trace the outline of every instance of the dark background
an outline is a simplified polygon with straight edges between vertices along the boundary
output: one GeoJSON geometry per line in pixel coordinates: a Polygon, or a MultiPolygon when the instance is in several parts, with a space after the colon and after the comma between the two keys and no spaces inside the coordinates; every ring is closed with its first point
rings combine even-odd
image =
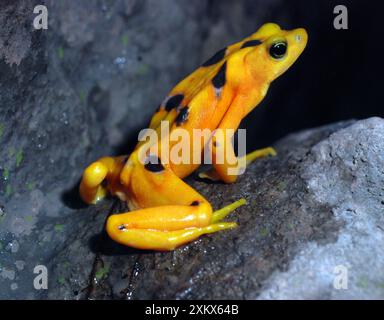
{"type": "MultiPolygon", "coordinates": [[[[255,145],[260,146],[269,144],[288,133],[294,131],[352,118],[359,119],[375,116],[384,116],[384,111],[382,101],[383,90],[382,69],[383,62],[382,55],[384,49],[382,35],[383,30],[382,23],[383,15],[379,1],[291,1],[296,4],[292,8],[286,27],[293,26],[302,26],[307,29],[309,36],[309,41],[306,49],[295,65],[272,85],[269,93],[264,101],[243,124],[248,130],[248,137],[253,137],[255,145]],[[348,7],[349,30],[335,30],[333,26],[333,9],[336,4],[344,4],[348,7]]],[[[248,12],[250,16],[254,13],[251,6],[248,12]]]]}
{"type": "MultiPolygon", "coordinates": [[[[283,2],[283,6],[276,5],[273,9],[265,13],[264,22],[258,23],[253,17],[259,16],[263,1],[230,1],[211,0],[206,2],[207,17],[212,21],[223,19],[228,19],[225,23],[231,32],[226,41],[224,36],[212,43],[207,43],[204,51],[196,52],[199,62],[203,61],[218,49],[254,32],[263,23],[269,21],[278,23],[284,30],[303,26],[309,34],[309,41],[306,49],[294,66],[285,74],[273,83],[265,99],[242,123],[241,127],[247,129],[248,149],[260,148],[273,143],[291,132],[349,119],[361,119],[373,116],[384,116],[382,102],[382,56],[384,52],[383,29],[381,23],[383,12],[379,1],[335,1],[331,0],[321,1],[296,0],[283,2]],[[334,7],[339,4],[345,5],[348,10],[348,30],[336,30],[333,25],[333,21],[336,16],[333,12],[334,7]],[[242,3],[244,20],[240,20],[230,17],[226,4],[233,2],[242,3]]],[[[117,154],[129,152],[138,139],[136,134],[127,134],[127,139],[115,149],[117,154]]],[[[181,65],[179,70],[174,70],[173,74],[176,80],[173,85],[195,69],[181,65]]],[[[148,123],[149,116],[134,129],[135,133],[148,123]]],[[[164,95],[154,99],[160,103],[164,95]]],[[[184,56],[178,56],[182,61],[189,58],[184,56]]],[[[167,88],[165,93],[172,88],[167,88]]],[[[167,41],[166,37],[161,41],[167,41]]]]}

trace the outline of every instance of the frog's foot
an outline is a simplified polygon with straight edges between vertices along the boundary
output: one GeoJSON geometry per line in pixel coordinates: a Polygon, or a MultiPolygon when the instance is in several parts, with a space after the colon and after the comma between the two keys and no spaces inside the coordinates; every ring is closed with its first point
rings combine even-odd
{"type": "Polygon", "coordinates": [[[80,195],[84,202],[89,204],[93,204],[105,197],[106,193],[106,188],[102,186],[102,183],[106,177],[108,173],[108,168],[101,162],[96,161],[87,167],[84,172],[80,185],[80,195]]]}
{"type": "Polygon", "coordinates": [[[213,213],[210,213],[211,208],[208,203],[193,204],[189,206],[173,205],[149,208],[135,211],[129,213],[119,214],[110,216],[107,222],[107,231],[109,235],[113,240],[122,244],[140,249],[163,250],[172,250],[184,244],[192,241],[204,234],[212,233],[223,230],[235,228],[237,224],[233,222],[219,222],[227,215],[241,205],[245,204],[245,200],[241,199],[213,213]]]}
{"type": "Polygon", "coordinates": [[[247,154],[245,157],[247,165],[259,158],[262,158],[270,156],[276,156],[277,154],[276,150],[272,147],[266,147],[268,148],[259,149],[247,154]]]}
{"type": "Polygon", "coordinates": [[[121,156],[113,158],[111,157],[106,157],[102,158],[88,166],[85,170],[83,174],[79,189],[81,198],[83,199],[83,201],[89,204],[94,204],[106,196],[108,192],[108,184],[115,180],[122,168],[127,157],[125,156],[121,156]]]}
{"type": "Polygon", "coordinates": [[[202,179],[205,179],[216,182],[216,181],[220,181],[221,179],[220,177],[214,169],[209,169],[211,170],[203,171],[198,173],[198,177],[202,179]]]}
{"type": "MultiPolygon", "coordinates": [[[[276,150],[272,147],[266,147],[268,148],[259,149],[247,154],[247,155],[243,156],[243,160],[245,157],[245,162],[247,166],[257,159],[266,157],[271,156],[276,156],[277,154],[276,150]]],[[[221,181],[222,179],[215,169],[211,169],[207,171],[203,171],[198,174],[199,178],[206,179],[216,182],[217,181],[221,181]]]]}

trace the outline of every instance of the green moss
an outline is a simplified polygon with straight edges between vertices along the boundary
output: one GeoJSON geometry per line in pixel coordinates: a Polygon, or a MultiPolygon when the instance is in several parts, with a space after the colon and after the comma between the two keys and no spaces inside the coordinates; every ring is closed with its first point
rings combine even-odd
{"type": "Polygon", "coordinates": [[[128,35],[126,34],[125,34],[121,37],[121,41],[123,45],[123,46],[127,46],[129,41],[128,35]]]}
{"type": "Polygon", "coordinates": [[[11,195],[12,193],[12,186],[9,184],[7,184],[5,190],[5,196],[7,197],[11,195]]]}
{"type": "Polygon", "coordinates": [[[0,251],[3,250],[4,247],[1,241],[0,243],[0,251]]]}
{"type": "Polygon", "coordinates": [[[81,103],[85,103],[86,93],[86,91],[85,93],[82,89],[79,93],[79,98],[81,103]]]}
{"type": "Polygon", "coordinates": [[[59,276],[61,277],[58,277],[57,281],[59,285],[64,285],[66,281],[64,277],[63,276],[59,276]]]}
{"type": "Polygon", "coordinates": [[[61,46],[59,46],[57,50],[58,57],[61,59],[65,58],[64,57],[64,48],[61,46]]]}
{"type": "Polygon", "coordinates": [[[358,279],[357,283],[356,284],[358,287],[363,288],[364,288],[364,289],[369,287],[369,282],[367,278],[361,277],[363,278],[358,279]]]}
{"type": "Polygon", "coordinates": [[[266,228],[262,228],[259,233],[261,237],[266,237],[269,233],[268,229],[266,228]]]}
{"type": "Polygon", "coordinates": [[[99,269],[95,274],[95,276],[96,280],[100,280],[104,278],[108,275],[109,271],[109,268],[107,267],[103,267],[99,269]]]}
{"type": "Polygon", "coordinates": [[[27,184],[26,182],[26,187],[28,191],[32,191],[34,189],[35,185],[33,182],[28,182],[27,184]]]}
{"type": "Polygon", "coordinates": [[[15,155],[16,151],[14,147],[10,147],[8,151],[10,157],[13,157],[15,155]]]}
{"type": "Polygon", "coordinates": [[[54,226],[54,230],[58,232],[62,232],[64,228],[64,225],[62,224],[57,224],[54,226]]]}
{"type": "Polygon", "coordinates": [[[4,132],[4,125],[0,123],[0,138],[1,138],[4,132]]]}
{"type": "Polygon", "coordinates": [[[287,189],[287,183],[283,181],[279,183],[276,186],[276,190],[280,192],[281,192],[287,189]]]}
{"type": "MultiPolygon", "coordinates": [[[[265,202],[263,203],[262,204],[263,208],[267,209],[265,210],[269,210],[273,209],[273,203],[271,202],[265,202]]],[[[253,207],[257,207],[259,205],[257,201],[255,201],[255,206],[253,207]]]]}
{"type": "Polygon", "coordinates": [[[145,64],[140,64],[136,71],[137,75],[145,75],[147,74],[149,70],[149,66],[145,64]]]}
{"type": "Polygon", "coordinates": [[[23,160],[23,152],[24,151],[20,150],[16,153],[16,167],[19,167],[21,163],[23,160]]]}
{"type": "Polygon", "coordinates": [[[5,168],[3,171],[3,178],[4,180],[8,180],[10,175],[10,172],[8,168],[5,168]]]}
{"type": "Polygon", "coordinates": [[[33,218],[33,216],[32,215],[28,215],[23,218],[28,222],[32,222],[33,218]]]}

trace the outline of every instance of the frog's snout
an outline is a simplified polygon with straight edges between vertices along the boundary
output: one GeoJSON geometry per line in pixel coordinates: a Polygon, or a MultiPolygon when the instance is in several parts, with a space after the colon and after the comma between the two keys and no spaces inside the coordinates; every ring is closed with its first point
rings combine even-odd
{"type": "Polygon", "coordinates": [[[303,28],[299,28],[294,30],[294,40],[298,46],[303,47],[305,47],[307,43],[308,39],[308,35],[305,29],[303,28]]]}

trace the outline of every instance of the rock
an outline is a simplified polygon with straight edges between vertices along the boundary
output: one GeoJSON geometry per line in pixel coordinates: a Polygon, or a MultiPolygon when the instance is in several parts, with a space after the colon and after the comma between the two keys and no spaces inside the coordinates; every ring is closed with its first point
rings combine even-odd
{"type": "MultiPolygon", "coordinates": [[[[377,117],[357,122],[346,122],[293,134],[277,143],[278,156],[258,161],[249,167],[246,173],[234,185],[208,184],[190,179],[191,184],[210,199],[216,208],[244,196],[249,204],[238,209],[227,219],[239,222],[239,228],[204,237],[171,253],[144,253],[112,243],[104,233],[95,236],[102,228],[110,204],[87,209],[81,215],[90,214],[78,224],[78,232],[66,241],[66,246],[51,262],[51,276],[62,280],[60,285],[54,285],[49,291],[48,298],[150,299],[299,299],[384,298],[383,275],[384,259],[380,253],[384,244],[384,190],[384,120],[377,117]],[[340,272],[347,272],[347,290],[343,288],[345,282],[339,282],[340,272]]],[[[122,208],[111,208],[116,213],[122,208]]]]}
{"type": "MultiPolygon", "coordinates": [[[[218,49],[249,34],[267,20],[293,22],[296,15],[307,16],[307,23],[313,20],[311,37],[316,53],[323,43],[314,39],[326,39],[329,45],[329,36],[319,36],[322,20],[331,10],[325,5],[321,7],[323,14],[299,4],[282,7],[281,0],[207,1],[193,7],[187,2],[126,0],[87,2],[46,1],[49,12],[48,30],[32,30],[33,7],[42,1],[3,0],[0,10],[0,243],[0,299],[30,298],[77,299],[81,298],[126,299],[155,298],[256,298],[313,297],[328,298],[351,297],[382,297],[383,282],[378,271],[383,265],[378,249],[382,247],[382,150],[382,120],[373,119],[355,123],[341,123],[292,135],[278,143],[279,157],[257,161],[234,185],[208,184],[191,177],[188,181],[209,199],[216,208],[244,196],[249,204],[228,217],[240,223],[239,229],[205,237],[171,253],[143,253],[112,243],[102,230],[107,214],[124,210],[120,203],[109,199],[97,206],[85,207],[77,197],[77,184],[85,165],[102,155],[128,153],[138,131],[146,125],[150,115],[170,88],[218,49]],[[335,264],[348,269],[350,290],[334,290],[332,286],[335,264]],[[36,290],[33,285],[37,264],[48,267],[49,290],[36,290]]],[[[279,117],[274,110],[269,116],[260,108],[248,118],[250,136],[272,141],[281,132],[276,129],[264,134],[271,127],[290,130],[318,120],[294,124],[298,113],[316,100],[317,111],[323,108],[320,97],[324,95],[323,87],[329,88],[329,77],[315,76],[320,82],[302,80],[310,65],[311,74],[318,75],[325,66],[331,70],[341,67],[337,58],[309,60],[274,87],[266,102],[278,110],[285,107],[279,117]],[[292,90],[291,82],[296,86],[299,79],[303,82],[303,90],[292,90]]],[[[347,87],[362,89],[360,80],[350,87],[350,68],[341,69],[347,87]]],[[[372,90],[373,94],[362,94],[367,107],[373,105],[380,90],[372,90]]],[[[344,105],[355,100],[354,96],[338,89],[334,96],[345,95],[344,105]]],[[[371,75],[372,68],[361,66],[361,74],[371,75]]],[[[365,35],[357,42],[377,44],[365,35]]],[[[338,99],[329,99],[337,109],[338,99]]],[[[341,38],[332,36],[339,44],[341,38]]]]}
{"type": "MultiPolygon", "coordinates": [[[[89,222],[96,208],[81,211],[82,205],[77,196],[77,184],[86,165],[102,155],[126,153],[137,139],[137,132],[147,124],[150,116],[167,93],[178,80],[189,73],[221,47],[254,31],[266,18],[270,1],[265,1],[263,12],[242,22],[241,29],[237,22],[242,20],[247,10],[240,3],[230,2],[220,5],[220,11],[214,12],[212,1],[207,1],[198,6],[191,6],[188,2],[127,0],[84,2],[47,0],[48,18],[48,30],[36,30],[32,27],[34,6],[42,3],[38,0],[2,0],[0,11],[0,146],[0,275],[5,270],[15,270],[15,287],[8,277],[0,277],[0,298],[36,298],[47,293],[33,288],[34,268],[39,264],[47,265],[51,258],[63,250],[66,243],[80,232],[78,226],[89,222]],[[26,262],[22,271],[14,266],[19,259],[26,262]],[[226,18],[231,11],[231,22],[226,18]]],[[[83,256],[92,255],[88,247],[83,256]]],[[[100,227],[96,222],[94,226],[98,231],[100,227]]],[[[101,213],[108,211],[100,207],[101,213]]]]}
{"type": "Polygon", "coordinates": [[[308,190],[318,204],[329,207],[332,212],[332,222],[340,226],[335,241],[327,243],[313,241],[301,246],[286,270],[274,272],[257,298],[269,299],[384,299],[384,259],[382,253],[384,242],[384,119],[372,118],[357,123],[333,134],[327,139],[313,146],[301,172],[301,176],[306,182],[308,190]],[[333,283],[337,285],[339,277],[345,275],[346,279],[342,288],[335,290],[333,283]]]}

